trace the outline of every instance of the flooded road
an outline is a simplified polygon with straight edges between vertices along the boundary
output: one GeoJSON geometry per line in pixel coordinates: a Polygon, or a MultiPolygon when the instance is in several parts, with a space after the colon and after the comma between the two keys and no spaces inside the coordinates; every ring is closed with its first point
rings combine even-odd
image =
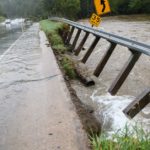
{"type": "MultiPolygon", "coordinates": [[[[114,79],[115,79],[126,61],[129,59],[130,53],[127,48],[118,45],[116,48],[99,78],[95,78],[96,82],[96,86],[85,88],[80,82],[76,81],[72,81],[72,86],[77,92],[77,94],[84,103],[88,105],[92,106],[95,111],[95,114],[101,122],[103,126],[103,129],[112,132],[124,127],[126,123],[133,124],[137,122],[140,124],[143,124],[144,128],[150,130],[150,106],[147,106],[144,111],[145,115],[143,113],[139,113],[133,120],[128,119],[121,111],[137,96],[143,91],[150,86],[150,57],[146,56],[147,55],[142,55],[132,71],[119,91],[116,96],[112,96],[107,92],[114,79]]],[[[110,33],[116,34],[137,41],[142,42],[146,44],[150,44],[150,21],[149,17],[144,19],[144,21],[142,17],[132,16],[123,16],[119,17],[109,17],[103,18],[101,24],[100,29],[110,33]]],[[[86,65],[89,69],[89,72],[93,72],[99,62],[109,46],[109,42],[105,40],[101,39],[96,47],[94,51],[87,61],[86,65]]],[[[94,38],[91,34],[84,46],[85,50],[81,52],[78,58],[79,60],[83,57],[94,38]]],[[[86,25],[90,26],[88,20],[81,20],[80,23],[86,25]]],[[[81,35],[79,42],[82,38],[81,35]]],[[[86,33],[82,33],[83,36],[86,33]]]]}
{"type": "Polygon", "coordinates": [[[25,29],[26,28],[21,19],[14,19],[16,20],[11,20],[11,23],[10,24],[0,23],[0,55],[1,55],[10,47],[12,43],[18,39],[25,29]]]}
{"type": "Polygon", "coordinates": [[[56,150],[60,149],[69,150],[88,150],[86,143],[87,139],[86,135],[82,128],[83,128],[76,113],[70,97],[62,75],[57,64],[55,57],[51,48],[46,46],[48,43],[44,33],[40,31],[39,25],[40,24],[36,23],[20,36],[17,40],[9,49],[2,58],[0,62],[0,150],[56,150]]]}

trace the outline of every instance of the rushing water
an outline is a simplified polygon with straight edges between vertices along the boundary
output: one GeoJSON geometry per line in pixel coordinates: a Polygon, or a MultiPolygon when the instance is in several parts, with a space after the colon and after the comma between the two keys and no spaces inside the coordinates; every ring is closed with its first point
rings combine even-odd
{"type": "MultiPolygon", "coordinates": [[[[123,114],[122,110],[138,96],[143,91],[150,86],[150,57],[143,54],[137,63],[127,79],[121,88],[116,96],[112,96],[107,93],[108,89],[118,74],[130,55],[130,52],[125,48],[121,46],[117,46],[113,54],[107,64],[105,68],[99,78],[95,79],[96,81],[96,85],[92,87],[85,87],[77,81],[72,81],[72,86],[76,91],[82,102],[93,107],[96,116],[101,122],[103,126],[103,130],[105,130],[109,132],[113,132],[123,127],[127,124],[133,125],[138,124],[142,125],[146,130],[150,130],[150,106],[148,106],[132,120],[128,118],[123,114]]],[[[121,18],[119,17],[110,17],[102,19],[101,27],[99,28],[107,32],[113,33],[121,36],[125,37],[141,42],[148,44],[150,43],[150,22],[149,18],[144,19],[136,19],[136,17],[130,16],[125,16],[121,18]]],[[[94,51],[85,65],[89,68],[89,72],[93,72],[96,66],[99,62],[103,55],[106,51],[108,46],[109,46],[109,42],[105,40],[101,39],[94,51]]],[[[88,47],[90,46],[91,42],[94,38],[91,34],[84,46],[86,50],[81,52],[78,58],[79,60],[83,57],[88,47]]],[[[86,20],[81,20],[80,23],[90,26],[89,22],[86,20]]],[[[86,33],[80,33],[84,35],[86,33]]]]}
{"type": "Polygon", "coordinates": [[[21,19],[14,19],[16,20],[11,20],[11,23],[9,24],[1,23],[0,26],[0,55],[2,55],[11,45],[15,40],[17,40],[22,33],[25,29],[26,27],[24,23],[23,25],[23,20],[21,19]]]}

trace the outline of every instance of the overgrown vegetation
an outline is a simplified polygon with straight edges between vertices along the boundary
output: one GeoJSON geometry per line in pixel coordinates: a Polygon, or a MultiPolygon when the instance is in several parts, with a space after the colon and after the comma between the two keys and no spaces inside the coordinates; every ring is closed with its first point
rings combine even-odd
{"type": "Polygon", "coordinates": [[[66,53],[68,49],[69,48],[64,45],[62,37],[61,38],[60,34],[64,29],[64,31],[68,30],[68,26],[62,23],[58,22],[53,22],[48,20],[44,20],[40,22],[41,28],[46,34],[51,44],[51,46],[55,53],[59,56],[59,60],[61,65],[64,70],[66,75],[70,78],[72,79],[76,77],[74,69],[73,64],[64,54],[65,54],[65,51],[66,53]]]}
{"type": "Polygon", "coordinates": [[[6,19],[4,17],[0,16],[0,22],[2,22],[6,19]]]}
{"type": "MultiPolygon", "coordinates": [[[[147,14],[145,13],[150,13],[150,0],[109,0],[111,7],[111,14],[118,14],[116,15],[123,14],[143,14],[141,13],[147,14]]],[[[93,6],[94,8],[93,2],[94,0],[90,1],[92,0],[80,0],[81,2],[81,11],[80,15],[82,15],[79,17],[83,18],[81,17],[89,17],[94,10],[93,6]]]]}
{"type": "Polygon", "coordinates": [[[17,17],[30,18],[35,20],[37,18],[41,19],[46,18],[50,16],[60,16],[67,17],[73,19],[73,18],[77,18],[77,14],[79,13],[80,7],[80,0],[0,0],[0,4],[2,7],[3,12],[6,13],[7,17],[10,18],[17,17]]]}
{"type": "Polygon", "coordinates": [[[112,135],[111,138],[111,139],[104,133],[99,136],[95,135],[94,135],[90,137],[92,145],[93,150],[148,150],[150,147],[150,133],[146,132],[141,128],[137,127],[138,126],[133,127],[129,130],[128,126],[127,126],[122,130],[120,130],[112,135]]]}
{"type": "Polygon", "coordinates": [[[3,10],[2,12],[1,4],[0,7],[0,22],[3,22],[5,20],[3,10]]]}
{"type": "Polygon", "coordinates": [[[48,20],[44,20],[40,22],[41,28],[46,34],[51,44],[52,48],[58,52],[59,53],[64,53],[67,49],[67,47],[65,47],[62,39],[59,33],[60,32],[64,30],[66,30],[64,29],[68,27],[62,23],[58,22],[53,22],[48,20]]]}
{"type": "MultiPolygon", "coordinates": [[[[36,18],[40,19],[49,17],[50,16],[57,16],[64,17],[72,19],[83,18],[91,16],[95,9],[94,8],[94,0],[0,0],[0,4],[2,7],[2,9],[0,9],[1,10],[10,18],[14,17],[18,17],[31,18],[35,20],[36,18]]],[[[111,10],[112,10],[111,14],[115,15],[124,14],[143,14],[150,13],[150,0],[109,0],[111,6],[111,10]]]]}
{"type": "Polygon", "coordinates": [[[54,16],[67,17],[71,19],[77,18],[77,16],[79,12],[80,8],[80,0],[42,0],[42,5],[44,9],[47,16],[54,16]]]}
{"type": "Polygon", "coordinates": [[[69,77],[69,78],[73,79],[76,78],[76,74],[74,70],[74,66],[72,62],[71,62],[69,58],[68,60],[68,58],[64,56],[61,61],[61,64],[65,72],[69,77]]]}

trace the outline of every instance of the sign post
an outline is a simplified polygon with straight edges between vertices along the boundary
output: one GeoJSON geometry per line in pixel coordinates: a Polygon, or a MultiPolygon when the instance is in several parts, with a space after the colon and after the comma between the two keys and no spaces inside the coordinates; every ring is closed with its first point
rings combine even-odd
{"type": "Polygon", "coordinates": [[[98,27],[101,21],[100,15],[99,17],[97,14],[93,13],[90,19],[90,22],[92,26],[94,26],[98,27]]]}
{"type": "Polygon", "coordinates": [[[100,24],[101,20],[100,15],[102,15],[110,12],[111,11],[110,8],[109,1],[107,0],[94,0],[95,10],[96,8],[96,13],[93,13],[90,19],[90,25],[91,23],[92,27],[94,26],[98,27],[100,24]]]}

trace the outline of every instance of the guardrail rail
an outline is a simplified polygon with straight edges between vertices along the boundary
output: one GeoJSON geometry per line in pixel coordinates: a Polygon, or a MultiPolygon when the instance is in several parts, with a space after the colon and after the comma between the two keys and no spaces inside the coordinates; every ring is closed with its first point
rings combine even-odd
{"type": "MultiPolygon", "coordinates": [[[[121,45],[128,48],[128,49],[131,53],[131,55],[110,87],[108,91],[111,95],[115,95],[121,87],[122,85],[125,81],[129,74],[140,57],[143,54],[150,56],[150,45],[148,45],[132,40],[116,35],[86,26],[80,24],[63,18],[53,17],[54,18],[50,18],[50,20],[55,21],[59,21],[65,23],[69,25],[70,29],[68,32],[64,32],[62,36],[65,44],[70,44],[75,29],[77,29],[77,32],[71,46],[72,50],[76,56],[78,56],[82,49],[90,34],[92,34],[95,38],[93,42],[91,44],[81,61],[82,63],[86,63],[88,59],[94,50],[94,49],[98,43],[101,38],[107,40],[110,44],[109,48],[108,49],[101,60],[100,60],[98,65],[93,73],[96,77],[99,77],[104,68],[117,45],[121,45]],[[79,38],[81,34],[81,31],[84,31],[85,33],[84,37],[82,39],[76,49],[75,48],[77,44],[79,38]]],[[[148,88],[148,89],[138,96],[123,112],[128,116],[132,118],[138,113],[147,105],[150,103],[150,88],[148,88]]]]}

